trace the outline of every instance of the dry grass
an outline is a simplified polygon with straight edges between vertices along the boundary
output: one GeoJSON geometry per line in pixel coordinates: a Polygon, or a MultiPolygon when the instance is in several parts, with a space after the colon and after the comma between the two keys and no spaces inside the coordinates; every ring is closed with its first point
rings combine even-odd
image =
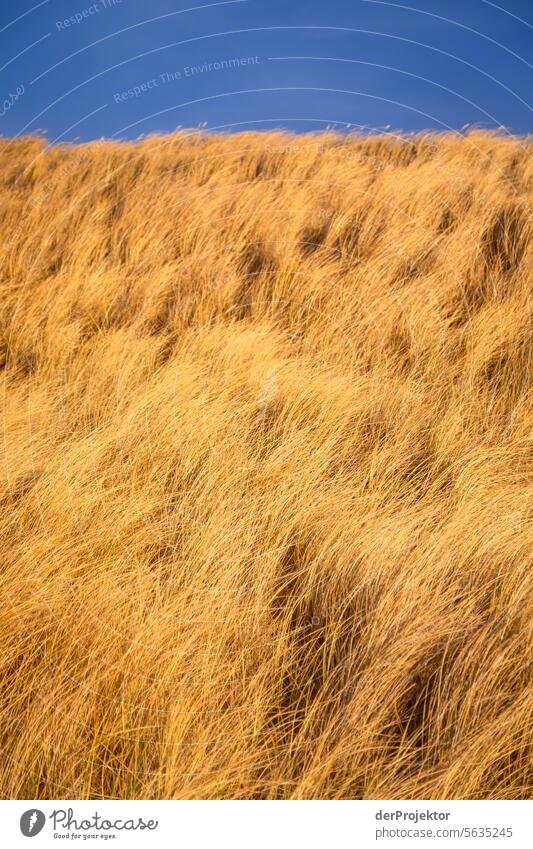
{"type": "Polygon", "coordinates": [[[184,132],[131,144],[100,143],[47,150],[39,139],[1,140],[1,228],[0,335],[2,376],[1,549],[1,793],[4,797],[95,798],[523,798],[531,794],[532,645],[531,401],[532,142],[474,133],[465,138],[426,136],[392,140],[254,133],[225,137],[184,132]]]}

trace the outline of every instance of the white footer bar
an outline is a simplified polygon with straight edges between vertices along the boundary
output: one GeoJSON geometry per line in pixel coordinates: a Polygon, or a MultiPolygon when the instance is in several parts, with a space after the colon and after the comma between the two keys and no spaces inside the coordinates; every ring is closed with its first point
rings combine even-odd
{"type": "Polygon", "coordinates": [[[533,845],[533,801],[148,801],[0,801],[0,844],[5,847],[30,846],[35,848],[63,845],[129,847],[212,847],[218,849],[327,849],[334,847],[361,849],[369,847],[426,847],[442,848],[531,849],[533,845]]]}

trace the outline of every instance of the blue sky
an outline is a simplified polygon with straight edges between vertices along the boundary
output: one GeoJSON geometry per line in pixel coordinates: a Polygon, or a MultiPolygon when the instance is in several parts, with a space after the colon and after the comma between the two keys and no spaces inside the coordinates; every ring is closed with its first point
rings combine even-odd
{"type": "Polygon", "coordinates": [[[131,138],[144,134],[198,126],[227,131],[284,127],[296,132],[321,130],[327,126],[398,130],[461,130],[466,124],[506,128],[515,134],[533,131],[529,94],[532,90],[533,3],[529,0],[406,0],[402,3],[389,0],[236,0],[216,3],[196,0],[17,0],[3,4],[0,13],[0,134],[6,137],[43,131],[51,142],[95,139],[100,137],[131,138]]]}

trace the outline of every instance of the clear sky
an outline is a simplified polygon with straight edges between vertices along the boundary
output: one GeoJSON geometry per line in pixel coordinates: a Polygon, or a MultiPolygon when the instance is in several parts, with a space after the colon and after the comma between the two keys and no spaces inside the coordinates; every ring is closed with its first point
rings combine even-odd
{"type": "Polygon", "coordinates": [[[50,141],[88,140],[102,137],[135,138],[139,135],[201,125],[226,131],[283,127],[297,132],[323,129],[327,126],[403,130],[461,130],[469,123],[489,128],[503,126],[513,133],[533,132],[529,95],[533,90],[533,0],[387,0],[228,0],[221,2],[193,0],[4,0],[0,9],[0,135],[9,136],[43,131],[50,141]]]}

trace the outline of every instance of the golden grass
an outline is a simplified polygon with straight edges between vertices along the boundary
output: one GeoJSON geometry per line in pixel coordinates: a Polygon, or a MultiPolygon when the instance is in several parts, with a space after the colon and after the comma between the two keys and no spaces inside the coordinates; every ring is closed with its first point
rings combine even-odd
{"type": "Polygon", "coordinates": [[[105,142],[49,149],[38,139],[2,140],[0,332],[2,376],[1,551],[1,795],[19,798],[524,798],[531,794],[532,660],[531,383],[532,141],[474,133],[394,139],[249,133],[226,137],[183,132],[130,144],[105,142]]]}

